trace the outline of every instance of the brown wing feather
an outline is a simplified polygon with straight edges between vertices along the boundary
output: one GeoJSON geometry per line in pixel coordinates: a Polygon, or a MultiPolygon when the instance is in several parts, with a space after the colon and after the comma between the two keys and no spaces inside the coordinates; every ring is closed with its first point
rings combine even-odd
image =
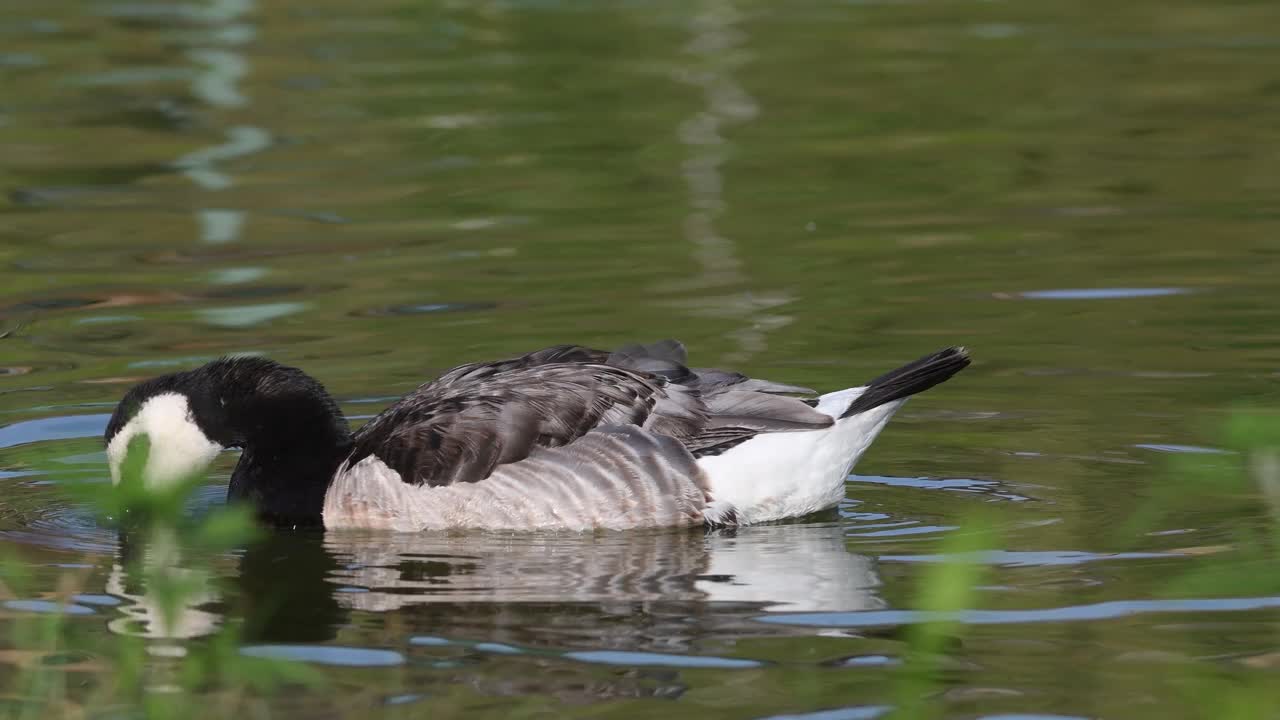
{"type": "Polygon", "coordinates": [[[352,463],[374,453],[408,482],[436,486],[485,479],[497,465],[523,460],[536,446],[555,447],[568,444],[601,425],[641,425],[675,438],[691,437],[706,423],[706,413],[696,393],[664,391],[662,379],[607,365],[553,361],[545,364],[502,363],[463,366],[418,389],[366,425],[357,433],[352,463]]]}
{"type": "Polygon", "coordinates": [[[612,354],[571,345],[556,346],[508,360],[459,366],[412,392],[356,432],[352,464],[374,453],[407,483],[439,486],[480,481],[490,476],[498,466],[525,460],[537,447],[560,447],[606,425],[639,426],[657,435],[673,438],[694,453],[746,440],[758,433],[818,429],[830,425],[833,420],[797,399],[771,394],[804,390],[750,379],[743,375],[721,371],[693,371],[683,365],[684,347],[673,340],[646,346],[630,346],[612,354]]]}

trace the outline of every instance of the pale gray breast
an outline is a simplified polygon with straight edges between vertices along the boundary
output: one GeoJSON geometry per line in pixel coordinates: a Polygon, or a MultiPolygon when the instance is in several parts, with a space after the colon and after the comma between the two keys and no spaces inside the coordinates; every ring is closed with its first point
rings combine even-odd
{"type": "Polygon", "coordinates": [[[632,426],[609,426],[598,429],[563,447],[536,449],[527,459],[497,467],[490,476],[477,482],[435,487],[403,483],[398,474],[372,455],[339,471],[325,499],[324,522],[328,528],[383,528],[407,531],[477,528],[513,530],[556,529],[576,531],[698,525],[704,522],[703,513],[709,503],[707,480],[692,457],[677,440],[632,426]]]}

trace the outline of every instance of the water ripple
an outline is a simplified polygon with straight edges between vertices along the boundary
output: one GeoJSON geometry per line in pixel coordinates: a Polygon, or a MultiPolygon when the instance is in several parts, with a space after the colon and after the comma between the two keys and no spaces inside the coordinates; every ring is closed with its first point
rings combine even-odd
{"type": "Polygon", "coordinates": [[[256,153],[270,146],[272,137],[267,131],[251,126],[238,126],[227,129],[225,143],[195,150],[175,160],[173,164],[195,183],[206,190],[221,190],[231,186],[233,182],[230,176],[214,167],[216,163],[256,153]]]}
{"type": "Polygon", "coordinates": [[[908,610],[878,610],[843,613],[803,613],[757,616],[759,622],[788,625],[841,628],[895,626],[946,621],[975,625],[1092,621],[1113,619],[1148,613],[1236,612],[1280,608],[1280,596],[1252,598],[1184,599],[1114,601],[1093,604],[1028,610],[968,610],[955,613],[943,613],[908,610]]]}
{"type": "Polygon", "coordinates": [[[1154,559],[1180,557],[1178,553],[1134,552],[1104,553],[1094,553],[1079,551],[1013,551],[995,550],[963,555],[930,554],[908,555],[881,555],[878,559],[882,562],[925,563],[944,563],[960,560],[1004,567],[1029,567],[1078,565],[1092,562],[1112,560],[1154,559]]]}
{"type": "Polygon", "coordinates": [[[36,442],[96,437],[105,430],[110,414],[90,414],[43,418],[15,423],[0,428],[0,449],[36,442]]]}
{"type": "Polygon", "coordinates": [[[889,706],[859,706],[795,714],[775,715],[762,718],[759,720],[874,720],[891,712],[893,708],[889,706]]]}
{"type": "Polygon", "coordinates": [[[503,643],[456,641],[434,636],[417,636],[410,639],[410,645],[422,647],[462,647],[481,652],[504,655],[522,655],[527,654],[559,657],[565,659],[594,664],[636,667],[644,666],[660,667],[726,669],[745,669],[762,667],[766,664],[758,660],[709,656],[614,650],[600,650],[553,652],[526,649],[503,643]]]}
{"type": "Polygon", "coordinates": [[[1117,287],[1115,288],[1076,289],[1058,289],[1020,292],[1017,296],[1025,299],[1070,300],[1118,299],[1155,297],[1185,294],[1193,292],[1189,289],[1172,287],[1154,288],[1131,288],[1117,287]]]}
{"type": "Polygon", "coordinates": [[[690,656],[656,653],[616,651],[580,651],[564,653],[563,657],[584,662],[609,665],[642,666],[660,666],[690,668],[742,669],[763,667],[764,663],[755,660],[704,656],[690,656]]]}
{"type": "Polygon", "coordinates": [[[321,645],[252,645],[240,648],[240,652],[247,656],[270,659],[299,661],[325,665],[352,667],[386,667],[404,664],[404,656],[395,651],[352,647],[321,645]]]}
{"type": "Polygon", "coordinates": [[[21,612],[29,612],[49,614],[86,615],[96,614],[92,608],[75,604],[66,604],[44,600],[10,600],[3,603],[4,608],[21,612]]]}
{"type": "Polygon", "coordinates": [[[1032,498],[1003,490],[1000,482],[992,480],[982,480],[963,478],[936,478],[918,477],[914,478],[870,475],[851,475],[848,481],[921,489],[981,493],[1011,501],[1020,502],[1031,500],[1032,498]]]}

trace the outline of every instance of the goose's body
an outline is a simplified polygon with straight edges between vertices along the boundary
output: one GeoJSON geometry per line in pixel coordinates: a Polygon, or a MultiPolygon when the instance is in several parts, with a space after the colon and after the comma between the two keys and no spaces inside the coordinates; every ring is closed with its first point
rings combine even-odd
{"type": "Polygon", "coordinates": [[[886,374],[865,385],[805,400],[793,396],[813,392],[721,371],[688,369],[682,345],[668,341],[609,353],[573,346],[558,346],[505,361],[460,366],[407,395],[353,434],[325,389],[300,371],[258,358],[226,358],[195,370],[146,381],[128,393],[110,422],[106,436],[113,474],[117,480],[127,447],[138,434],[149,434],[151,447],[143,473],[147,482],[162,483],[203,469],[222,446],[244,449],[230,482],[229,498],[254,502],[261,516],[278,524],[392,529],[406,531],[472,528],[577,530],[755,523],[808,514],[840,502],[847,473],[906,398],[946,380],[970,362],[964,349],[949,348],[886,374]]]}

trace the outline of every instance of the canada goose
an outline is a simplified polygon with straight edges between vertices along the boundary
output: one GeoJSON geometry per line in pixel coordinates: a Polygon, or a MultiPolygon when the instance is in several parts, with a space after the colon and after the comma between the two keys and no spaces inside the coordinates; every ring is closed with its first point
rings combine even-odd
{"type": "Polygon", "coordinates": [[[417,388],[353,433],[327,390],[304,372],[258,357],[225,357],[196,369],[151,379],[129,390],[115,411],[104,434],[113,480],[118,482],[130,440],[145,433],[151,441],[142,476],[148,484],[165,484],[204,470],[222,448],[237,447],[243,451],[229,483],[229,501],[250,501],[262,519],[281,526],[385,528],[406,531],[459,528],[588,530],[669,526],[749,524],[808,514],[838,504],[850,469],[906,399],[951,377],[970,363],[966,349],[950,347],[889,372],[863,385],[804,400],[790,395],[814,395],[813,391],[725,371],[687,368],[684,346],[672,340],[608,352],[564,344],[506,360],[462,365],[417,388]]]}

